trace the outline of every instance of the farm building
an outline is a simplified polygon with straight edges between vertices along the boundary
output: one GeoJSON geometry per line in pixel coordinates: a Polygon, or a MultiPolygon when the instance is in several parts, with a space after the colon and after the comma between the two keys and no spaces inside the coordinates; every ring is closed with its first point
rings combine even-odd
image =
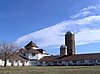
{"type": "Polygon", "coordinates": [[[60,50],[60,55],[56,56],[46,56],[42,58],[39,60],[38,61],[38,65],[42,65],[45,66],[49,65],[53,66],[54,65],[59,65],[57,66],[62,65],[68,66],[72,65],[70,66],[75,65],[100,65],[100,53],[96,53],[86,54],[75,54],[75,40],[74,33],[69,31],[68,31],[65,36],[65,45],[61,45],[60,50]]]}
{"type": "MultiPolygon", "coordinates": [[[[36,66],[37,65],[37,61],[45,56],[48,56],[48,53],[45,52],[45,50],[39,48],[36,44],[31,41],[31,42],[28,43],[25,47],[18,50],[13,54],[8,58],[10,59],[7,59],[7,66],[36,66]]],[[[5,63],[3,56],[4,55],[0,55],[0,66],[4,66],[4,61],[5,63]]]]}
{"type": "MultiPolygon", "coordinates": [[[[75,40],[74,33],[69,31],[68,31],[65,36],[65,45],[61,45],[60,50],[60,55],[50,55],[43,49],[39,48],[36,44],[31,41],[25,46],[17,51],[8,58],[10,59],[7,59],[7,66],[55,66],[53,65],[60,66],[68,66],[83,65],[100,65],[100,53],[83,54],[75,54],[75,40]]],[[[4,66],[4,62],[5,62],[3,58],[3,56],[4,55],[0,54],[0,66],[4,66]]]]}

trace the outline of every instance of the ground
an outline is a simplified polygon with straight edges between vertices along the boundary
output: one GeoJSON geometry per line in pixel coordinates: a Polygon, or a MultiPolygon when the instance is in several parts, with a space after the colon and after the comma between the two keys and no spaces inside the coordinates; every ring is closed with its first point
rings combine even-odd
{"type": "Polygon", "coordinates": [[[27,66],[29,67],[6,67],[6,68],[4,67],[0,67],[0,74],[100,74],[100,66],[29,66],[31,67],[27,66]]]}

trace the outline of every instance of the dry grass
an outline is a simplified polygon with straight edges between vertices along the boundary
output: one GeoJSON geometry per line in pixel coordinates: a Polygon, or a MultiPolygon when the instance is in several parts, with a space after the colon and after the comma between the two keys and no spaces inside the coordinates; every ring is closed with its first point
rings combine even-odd
{"type": "Polygon", "coordinates": [[[0,67],[0,74],[100,74],[100,66],[29,66],[31,67],[27,66],[29,67],[9,67],[3,68],[5,67],[0,67]]]}

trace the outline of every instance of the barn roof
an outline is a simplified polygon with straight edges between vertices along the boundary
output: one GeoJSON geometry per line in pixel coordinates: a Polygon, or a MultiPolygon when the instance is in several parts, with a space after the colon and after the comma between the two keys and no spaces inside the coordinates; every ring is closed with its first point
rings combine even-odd
{"type": "MultiPolygon", "coordinates": [[[[6,59],[14,60],[27,61],[27,59],[25,59],[17,54],[15,53],[11,55],[6,59]]],[[[0,54],[0,59],[4,60],[4,58],[5,58],[3,54],[0,54]]]]}
{"type": "Polygon", "coordinates": [[[60,56],[44,56],[44,57],[39,60],[39,61],[43,62],[44,61],[54,61],[60,56]]]}
{"type": "Polygon", "coordinates": [[[100,59],[100,53],[93,53],[89,54],[78,54],[70,56],[65,56],[59,60],[69,61],[72,60],[89,60],[93,59],[91,60],[96,60],[100,59]]]}
{"type": "Polygon", "coordinates": [[[46,56],[39,60],[40,61],[67,61],[80,60],[96,60],[100,59],[100,53],[92,53],[90,54],[77,54],[70,56],[64,55],[66,56],[46,56]]]}
{"type": "Polygon", "coordinates": [[[25,47],[25,48],[30,47],[34,47],[38,48],[38,47],[34,42],[30,41],[25,47]]]}

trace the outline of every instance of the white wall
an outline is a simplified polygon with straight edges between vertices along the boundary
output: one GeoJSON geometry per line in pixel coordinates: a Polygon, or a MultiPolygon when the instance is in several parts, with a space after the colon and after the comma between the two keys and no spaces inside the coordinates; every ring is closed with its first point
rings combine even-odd
{"type": "Polygon", "coordinates": [[[38,54],[37,60],[38,58],[38,60],[44,57],[44,56],[48,56],[49,55],[42,54],[38,54]]]}
{"type": "Polygon", "coordinates": [[[28,55],[28,59],[37,59],[38,58],[38,54],[35,54],[33,57],[32,53],[29,53],[28,55]]]}
{"type": "Polygon", "coordinates": [[[31,65],[30,61],[25,61],[24,64],[26,66],[31,66],[31,65]]]}
{"type": "MultiPolygon", "coordinates": [[[[45,61],[41,63],[42,62],[32,61],[26,61],[22,62],[19,60],[17,61],[13,60],[12,62],[8,60],[7,61],[7,66],[12,66],[13,63],[13,66],[23,66],[24,63],[24,66],[32,66],[41,65],[45,66],[50,65],[54,65],[54,62],[53,61],[47,62],[45,62],[45,61]]],[[[87,65],[85,64],[89,65],[93,64],[92,62],[91,64],[90,60],[84,60],[83,64],[82,62],[79,62],[82,60],[77,60],[76,63],[73,63],[73,61],[60,61],[62,62],[57,61],[57,65],[64,65],[68,66],[68,64],[73,65],[87,65]]],[[[98,62],[98,60],[94,60],[95,62],[94,63],[94,65],[100,65],[100,59],[98,62]]],[[[4,60],[3,62],[0,58],[0,66],[4,66],[4,60]]],[[[39,54],[39,56],[40,56],[40,55],[39,54]]]]}
{"type": "Polygon", "coordinates": [[[7,60],[7,66],[12,66],[13,61],[10,62],[10,60],[7,60]]]}
{"type": "Polygon", "coordinates": [[[4,66],[4,60],[3,62],[1,58],[0,60],[0,66],[4,66]]]}
{"type": "Polygon", "coordinates": [[[65,60],[64,62],[62,60],[62,64],[65,64],[63,63],[65,62],[67,66],[68,65],[100,65],[100,60],[98,63],[98,60],[78,60],[74,63],[73,61],[68,61],[66,62],[65,60]],[[92,61],[94,62],[89,62],[92,61]],[[82,63],[82,61],[83,61],[83,62],[82,63]]]}
{"type": "Polygon", "coordinates": [[[37,59],[38,60],[44,57],[45,56],[49,56],[45,54],[35,54],[35,56],[32,56],[31,52],[29,55],[28,53],[28,58],[31,59],[37,59]]]}

